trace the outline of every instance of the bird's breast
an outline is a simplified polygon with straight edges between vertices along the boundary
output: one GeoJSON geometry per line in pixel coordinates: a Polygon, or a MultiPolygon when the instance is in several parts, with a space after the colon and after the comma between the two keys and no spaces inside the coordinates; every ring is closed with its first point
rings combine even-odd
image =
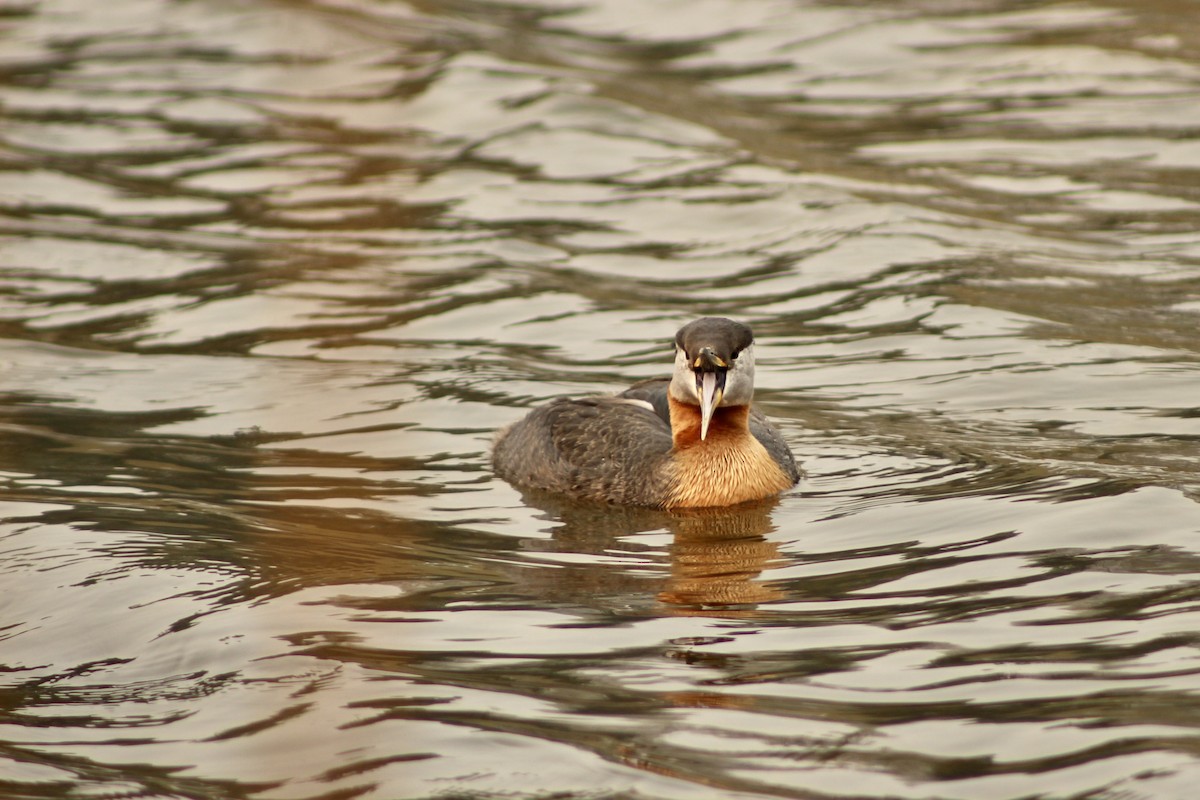
{"type": "Polygon", "coordinates": [[[670,475],[667,507],[706,507],[738,504],[773,496],[791,487],[794,483],[751,432],[747,426],[749,407],[741,406],[718,409],[704,440],[699,436],[699,410],[673,401],[671,408],[674,445],[668,467],[670,475]]]}

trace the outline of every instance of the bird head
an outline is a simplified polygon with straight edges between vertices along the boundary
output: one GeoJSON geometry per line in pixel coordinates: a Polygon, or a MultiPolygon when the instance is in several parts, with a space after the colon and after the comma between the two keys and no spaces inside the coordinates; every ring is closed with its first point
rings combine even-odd
{"type": "Polygon", "coordinates": [[[753,394],[754,369],[753,334],[749,327],[726,318],[706,317],[694,321],[680,329],[675,338],[676,359],[669,391],[674,400],[699,407],[701,414],[701,440],[705,439],[715,410],[723,406],[749,405],[753,394]]]}

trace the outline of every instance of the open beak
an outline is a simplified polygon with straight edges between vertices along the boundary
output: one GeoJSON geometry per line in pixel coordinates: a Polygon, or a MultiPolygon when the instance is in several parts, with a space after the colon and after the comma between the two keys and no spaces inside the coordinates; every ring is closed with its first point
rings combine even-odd
{"type": "Polygon", "coordinates": [[[701,440],[705,439],[715,409],[720,403],[723,397],[724,374],[718,376],[717,372],[704,372],[697,375],[699,385],[701,404],[701,440]]]}
{"type": "Polygon", "coordinates": [[[696,378],[697,392],[700,398],[701,420],[701,439],[705,440],[714,411],[722,402],[728,364],[709,348],[703,348],[693,363],[696,378]]]}

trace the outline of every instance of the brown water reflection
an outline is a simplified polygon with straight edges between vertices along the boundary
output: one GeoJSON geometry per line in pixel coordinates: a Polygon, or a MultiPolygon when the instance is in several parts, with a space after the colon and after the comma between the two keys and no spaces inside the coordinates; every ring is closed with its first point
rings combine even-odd
{"type": "Polygon", "coordinates": [[[49,0],[0,8],[0,656],[0,796],[16,798],[127,796],[174,798],[629,797],[1190,798],[1197,775],[1197,570],[1198,214],[1200,42],[1186,2],[667,2],[194,2],[49,0]],[[745,318],[758,332],[760,400],[804,462],[806,481],[775,503],[694,514],[611,508],[516,492],[488,471],[491,433],[551,395],[615,390],[668,369],[670,336],[681,321],[709,312],[745,318]]]}

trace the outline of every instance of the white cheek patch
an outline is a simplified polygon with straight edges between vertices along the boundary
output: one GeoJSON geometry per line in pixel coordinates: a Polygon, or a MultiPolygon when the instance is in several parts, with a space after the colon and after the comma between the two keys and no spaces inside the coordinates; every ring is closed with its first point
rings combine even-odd
{"type": "Polygon", "coordinates": [[[752,343],[743,349],[727,374],[725,396],[729,404],[741,405],[750,403],[753,393],[755,366],[755,358],[752,343]]]}
{"type": "Polygon", "coordinates": [[[674,372],[671,384],[671,394],[679,401],[698,403],[699,399],[696,392],[695,379],[686,354],[681,348],[677,348],[674,366],[674,372]]]}
{"type": "Polygon", "coordinates": [[[745,371],[753,372],[755,362],[754,349],[754,345],[750,344],[741,351],[735,363],[735,368],[745,371]]]}

